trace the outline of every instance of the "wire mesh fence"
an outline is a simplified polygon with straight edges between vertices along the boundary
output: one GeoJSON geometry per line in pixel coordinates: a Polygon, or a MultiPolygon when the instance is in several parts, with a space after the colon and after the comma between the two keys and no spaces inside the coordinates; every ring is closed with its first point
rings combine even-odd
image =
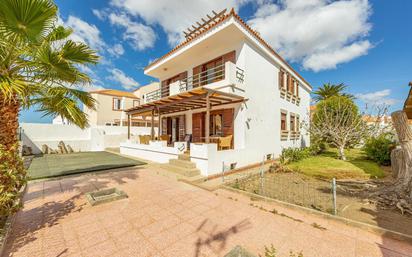
{"type": "Polygon", "coordinates": [[[289,203],[315,209],[321,211],[336,214],[336,185],[335,180],[323,180],[310,178],[296,172],[276,172],[266,168],[262,165],[260,169],[230,177],[223,178],[227,185],[237,189],[289,203]]]}

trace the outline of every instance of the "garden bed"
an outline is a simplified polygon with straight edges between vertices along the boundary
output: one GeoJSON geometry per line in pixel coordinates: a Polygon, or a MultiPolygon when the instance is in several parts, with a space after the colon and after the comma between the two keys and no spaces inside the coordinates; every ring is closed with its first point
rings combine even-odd
{"type": "MultiPolygon", "coordinates": [[[[276,172],[270,173],[266,172],[262,179],[259,174],[249,175],[231,182],[230,186],[237,189],[263,196],[328,213],[333,213],[333,209],[332,184],[331,180],[314,178],[297,172],[276,172]]],[[[366,184],[355,182],[351,183],[337,180],[337,196],[336,201],[337,215],[353,220],[365,223],[412,236],[412,217],[402,215],[395,210],[380,210],[368,197],[368,187],[373,187],[374,183],[366,184]]],[[[376,182],[378,187],[380,182],[376,182]]]]}

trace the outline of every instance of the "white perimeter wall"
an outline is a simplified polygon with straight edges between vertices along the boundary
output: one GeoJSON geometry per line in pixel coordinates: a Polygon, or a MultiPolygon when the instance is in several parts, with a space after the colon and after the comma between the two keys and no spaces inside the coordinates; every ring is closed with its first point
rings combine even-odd
{"type": "MultiPolygon", "coordinates": [[[[66,145],[70,145],[74,151],[102,151],[106,148],[111,147],[119,147],[121,142],[125,142],[127,139],[127,127],[105,126],[97,126],[88,128],[83,130],[73,125],[46,124],[34,123],[22,123],[19,125],[23,128],[22,138],[23,144],[32,148],[34,154],[41,153],[42,145],[46,144],[53,149],[57,149],[58,143],[63,140],[66,145]]],[[[150,135],[151,127],[131,127],[131,140],[137,139],[138,135],[150,135]]],[[[156,128],[154,132],[158,132],[156,128]]]]}

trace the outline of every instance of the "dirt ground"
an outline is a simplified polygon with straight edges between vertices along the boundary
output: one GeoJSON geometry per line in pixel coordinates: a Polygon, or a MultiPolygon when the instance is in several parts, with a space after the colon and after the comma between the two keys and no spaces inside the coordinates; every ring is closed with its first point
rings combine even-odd
{"type": "MultiPolygon", "coordinates": [[[[291,172],[281,173],[276,172],[272,173],[265,173],[262,180],[259,174],[251,175],[242,179],[237,179],[231,182],[231,186],[235,188],[287,202],[319,210],[324,212],[333,213],[332,181],[328,181],[311,178],[299,173],[291,172]]],[[[377,208],[374,202],[368,199],[368,193],[371,189],[360,183],[348,183],[344,181],[337,181],[337,196],[336,200],[337,210],[337,215],[354,220],[366,223],[410,235],[412,235],[412,217],[405,215],[401,215],[397,210],[384,210],[377,208]]]]}

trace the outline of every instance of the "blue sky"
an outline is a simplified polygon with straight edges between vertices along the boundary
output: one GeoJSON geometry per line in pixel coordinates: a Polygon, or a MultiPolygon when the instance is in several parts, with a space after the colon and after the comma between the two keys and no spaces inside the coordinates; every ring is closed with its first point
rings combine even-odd
{"type": "MultiPolygon", "coordinates": [[[[177,1],[159,0],[155,1],[143,0],[56,0],[60,15],[59,22],[74,29],[73,39],[85,42],[97,50],[102,59],[101,64],[84,70],[94,79],[93,85],[83,89],[113,88],[123,90],[131,90],[155,79],[143,74],[143,68],[151,61],[163,55],[176,45],[182,38],[182,30],[214,10],[234,7],[243,19],[255,29],[315,88],[327,82],[347,84],[349,92],[357,96],[359,105],[385,103],[391,105],[391,110],[401,109],[408,90],[407,82],[412,81],[412,30],[410,14],[412,7],[412,1],[404,0],[382,1],[353,0],[341,1],[319,0],[285,0],[281,1],[259,0],[227,0],[177,1]]],[[[23,110],[19,119],[24,122],[51,122],[51,117],[43,118],[33,110],[23,110]]]]}

